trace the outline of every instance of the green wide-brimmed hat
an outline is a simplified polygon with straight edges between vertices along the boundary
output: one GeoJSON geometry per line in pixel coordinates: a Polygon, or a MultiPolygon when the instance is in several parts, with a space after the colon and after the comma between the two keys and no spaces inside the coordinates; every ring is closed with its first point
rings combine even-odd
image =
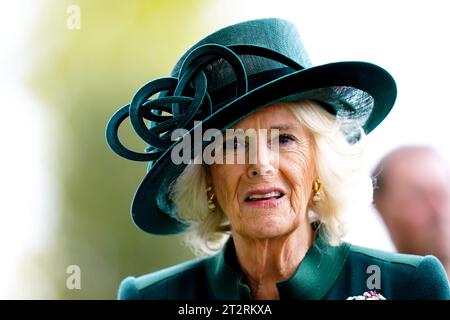
{"type": "MultiPolygon", "coordinates": [[[[260,108],[276,103],[307,99],[316,101],[329,112],[341,120],[359,124],[368,135],[388,114],[396,100],[396,84],[390,74],[378,66],[367,62],[346,61],[312,66],[295,26],[289,21],[273,18],[248,21],[226,27],[204,38],[187,51],[176,64],[170,77],[162,78],[151,81],[138,90],[129,104],[119,109],[109,121],[106,132],[106,139],[112,150],[119,155],[130,160],[150,162],[147,173],[134,195],[131,210],[133,222],[144,231],[155,234],[174,234],[184,231],[188,225],[179,221],[176,209],[169,196],[170,186],[185,168],[186,164],[175,164],[171,158],[171,152],[175,145],[183,140],[172,141],[171,134],[177,129],[194,130],[194,121],[201,121],[202,129],[214,128],[225,130],[260,108]],[[118,127],[128,116],[135,131],[149,146],[143,153],[128,150],[118,139],[118,127]],[[150,120],[150,126],[146,125],[145,119],[150,120]],[[159,93],[157,99],[152,97],[159,93]]],[[[191,150],[199,150],[194,141],[191,150]]]]}

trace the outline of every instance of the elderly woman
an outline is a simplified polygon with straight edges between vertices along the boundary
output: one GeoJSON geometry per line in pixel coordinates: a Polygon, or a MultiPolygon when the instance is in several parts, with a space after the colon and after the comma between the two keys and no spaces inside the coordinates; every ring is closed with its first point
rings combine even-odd
{"type": "Polygon", "coordinates": [[[342,241],[345,230],[343,216],[356,204],[369,204],[372,196],[372,183],[362,161],[365,136],[385,118],[394,104],[396,93],[395,82],[385,70],[373,64],[361,62],[341,62],[312,67],[294,25],[282,19],[263,19],[245,22],[222,29],[206,37],[187,51],[175,66],[172,76],[149,82],[136,93],[132,100],[112,117],[107,128],[107,140],[113,151],[127,159],[150,162],[148,173],[137,190],[132,204],[132,218],[139,228],[152,234],[172,234],[185,232],[187,242],[194,251],[204,257],[137,278],[128,276],[122,283],[119,290],[119,299],[450,299],[450,291],[443,267],[436,258],[388,253],[356,246],[342,241]],[[118,140],[118,127],[129,116],[136,133],[150,146],[145,153],[130,151],[118,140]]]}

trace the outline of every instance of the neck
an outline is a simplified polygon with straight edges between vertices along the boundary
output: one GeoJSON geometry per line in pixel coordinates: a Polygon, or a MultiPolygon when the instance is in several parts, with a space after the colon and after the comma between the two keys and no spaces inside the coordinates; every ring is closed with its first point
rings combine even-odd
{"type": "Polygon", "coordinates": [[[291,277],[306,254],[314,239],[314,233],[310,225],[307,223],[290,233],[276,238],[264,239],[251,239],[234,233],[233,238],[239,263],[244,274],[252,291],[252,294],[255,299],[279,299],[279,295],[276,283],[287,279],[291,277]]]}

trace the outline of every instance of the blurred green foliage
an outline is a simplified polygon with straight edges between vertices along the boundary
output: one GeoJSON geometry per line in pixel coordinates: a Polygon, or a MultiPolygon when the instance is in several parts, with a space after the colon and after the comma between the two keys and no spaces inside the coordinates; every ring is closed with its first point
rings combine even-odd
{"type": "MultiPolygon", "coordinates": [[[[29,84],[50,113],[56,125],[54,139],[56,154],[52,155],[59,191],[56,229],[48,248],[32,257],[34,265],[42,270],[42,283],[48,285],[52,294],[40,298],[77,299],[114,299],[120,282],[126,275],[140,275],[192,258],[191,254],[181,243],[181,237],[164,237],[145,234],[134,226],[129,215],[131,201],[135,190],[146,171],[146,164],[127,161],[113,154],[106,145],[104,133],[108,118],[121,106],[127,104],[136,90],[146,82],[157,77],[169,75],[173,65],[186,49],[212,29],[203,12],[213,2],[205,0],[97,1],[87,0],[69,1],[45,0],[42,7],[30,50],[32,64],[29,84]],[[66,285],[66,267],[73,264],[81,267],[81,290],[67,290],[66,285]],[[66,28],[67,6],[77,4],[81,11],[81,28],[72,30],[66,28]]],[[[145,146],[133,136],[131,126],[120,132],[123,139],[133,148],[141,151],[145,146]]]]}

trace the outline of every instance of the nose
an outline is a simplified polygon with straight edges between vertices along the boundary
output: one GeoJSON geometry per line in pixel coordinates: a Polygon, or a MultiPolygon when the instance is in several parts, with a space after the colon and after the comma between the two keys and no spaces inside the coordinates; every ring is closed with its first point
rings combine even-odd
{"type": "Polygon", "coordinates": [[[258,176],[269,176],[274,174],[275,172],[274,168],[270,165],[262,165],[254,164],[256,165],[251,165],[248,171],[248,175],[250,178],[258,176]]]}
{"type": "Polygon", "coordinates": [[[268,145],[266,139],[259,139],[256,146],[255,155],[248,165],[247,173],[249,178],[253,178],[263,176],[271,176],[276,174],[278,165],[278,154],[274,154],[279,150],[272,150],[268,145]]]}

